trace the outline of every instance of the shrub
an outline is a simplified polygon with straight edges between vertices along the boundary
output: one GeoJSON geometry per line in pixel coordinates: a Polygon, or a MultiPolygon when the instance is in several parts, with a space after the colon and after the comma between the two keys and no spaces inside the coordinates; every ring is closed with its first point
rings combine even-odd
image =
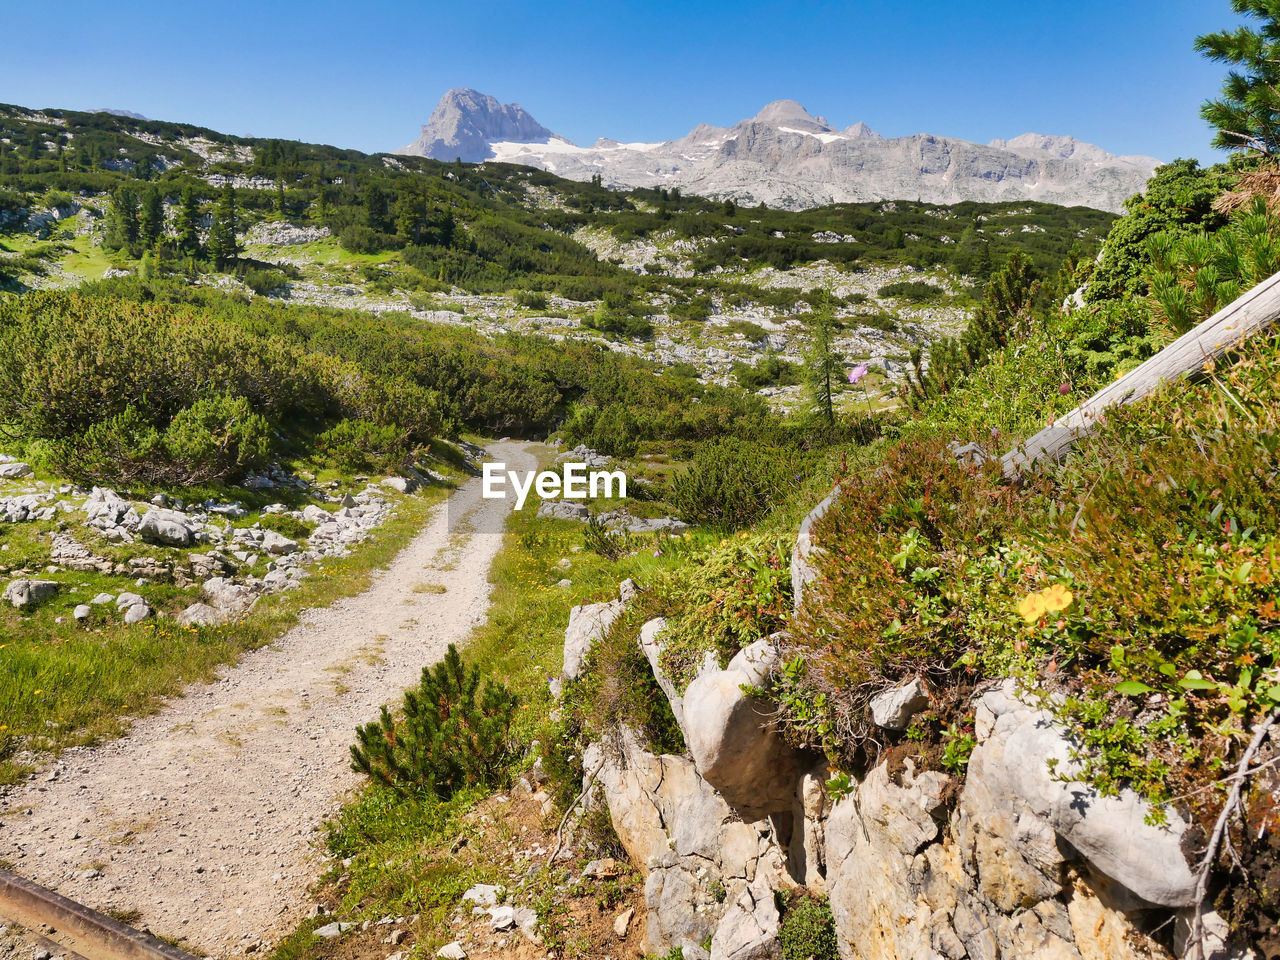
{"type": "Polygon", "coordinates": [[[838,952],[834,921],[828,898],[803,895],[788,897],[784,904],[785,910],[779,931],[779,946],[783,960],[837,960],[838,952]]]}
{"type": "Polygon", "coordinates": [[[279,270],[265,269],[250,269],[245,271],[241,278],[245,285],[259,295],[267,295],[281,291],[287,295],[289,284],[289,277],[279,270]]]}
{"type": "Polygon", "coordinates": [[[1163,232],[1148,238],[1147,250],[1151,263],[1146,276],[1160,315],[1177,334],[1187,331],[1280,269],[1280,221],[1260,196],[1254,204],[1237,215],[1228,226],[1211,234],[1201,231],[1191,233],[1163,232]]]}
{"type": "Polygon", "coordinates": [[[520,291],[513,298],[516,305],[520,307],[537,311],[541,311],[546,309],[548,305],[548,301],[546,296],[543,292],[525,291],[520,291]]]}
{"type": "Polygon", "coordinates": [[[786,459],[777,451],[743,440],[727,439],[700,446],[688,468],[674,479],[672,490],[672,503],[679,515],[686,521],[732,529],[749,525],[763,517],[786,493],[800,477],[795,471],[794,458],[786,459]]]}
{"type": "Polygon", "coordinates": [[[493,786],[498,785],[515,753],[510,731],[518,700],[501,682],[486,680],[481,690],[480,670],[476,665],[467,670],[455,646],[451,643],[443,660],[433,668],[424,666],[419,687],[405,692],[402,718],[394,719],[385,705],[379,721],[357,728],[357,743],[351,746],[352,769],[401,794],[430,794],[444,801],[463,788],[474,785],[493,786]]]}
{"type": "Polygon", "coordinates": [[[945,291],[936,285],[921,281],[896,281],[879,287],[877,294],[879,297],[900,299],[915,303],[920,303],[934,301],[945,295],[945,291]]]}
{"type": "Polygon", "coordinates": [[[375,424],[365,420],[344,419],[317,438],[315,448],[316,457],[339,467],[354,471],[371,470],[390,466],[403,460],[410,450],[402,430],[392,426],[375,424]]]}
{"type": "Polygon", "coordinates": [[[602,557],[609,560],[617,560],[631,550],[631,536],[626,532],[616,532],[610,530],[594,516],[588,519],[584,529],[584,547],[602,557]]]}
{"type": "Polygon", "coordinates": [[[607,334],[619,335],[634,339],[647,339],[653,335],[653,327],[648,317],[636,315],[623,310],[611,310],[603,306],[593,314],[583,319],[583,326],[607,334]]]}
{"type": "Polygon", "coordinates": [[[165,431],[163,445],[170,464],[169,470],[180,483],[196,483],[216,479],[240,479],[249,472],[264,465],[270,448],[270,433],[267,420],[253,411],[245,397],[216,396],[198,399],[175,415],[165,431]]]}

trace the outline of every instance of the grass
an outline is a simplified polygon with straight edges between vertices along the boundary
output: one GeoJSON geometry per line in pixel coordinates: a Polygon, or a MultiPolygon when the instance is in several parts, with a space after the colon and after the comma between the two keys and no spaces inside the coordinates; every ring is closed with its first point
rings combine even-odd
{"type": "MultiPolygon", "coordinates": [[[[151,714],[187,684],[211,680],[217,668],[275,639],[296,623],[301,612],[362,591],[370,584],[373,572],[387,564],[421,528],[431,508],[446,496],[444,487],[432,487],[401,501],[375,536],[357,546],[348,557],[323,559],[295,590],[264,597],[245,620],[211,627],[183,628],[166,619],[153,619],[134,627],[105,622],[87,629],[71,621],[71,608],[98,593],[137,589],[128,578],[71,572],[40,574],[65,585],[58,595],[29,613],[0,608],[0,644],[6,668],[0,675],[0,783],[14,783],[34,762],[26,751],[55,751],[123,734],[131,718],[151,714]]],[[[0,525],[0,557],[7,566],[22,557],[37,562],[42,547],[36,524],[0,525]]],[[[170,584],[152,583],[144,591],[158,609],[175,609],[194,598],[194,588],[182,590],[170,584]]]]}

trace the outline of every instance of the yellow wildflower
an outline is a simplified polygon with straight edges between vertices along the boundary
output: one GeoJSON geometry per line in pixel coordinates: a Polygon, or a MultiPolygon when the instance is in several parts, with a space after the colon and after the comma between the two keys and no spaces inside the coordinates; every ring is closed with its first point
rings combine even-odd
{"type": "Polygon", "coordinates": [[[1074,598],[1072,591],[1061,584],[1056,584],[1025,597],[1018,603],[1018,611],[1026,623],[1034,623],[1047,613],[1062,611],[1069,607],[1074,598]]]}

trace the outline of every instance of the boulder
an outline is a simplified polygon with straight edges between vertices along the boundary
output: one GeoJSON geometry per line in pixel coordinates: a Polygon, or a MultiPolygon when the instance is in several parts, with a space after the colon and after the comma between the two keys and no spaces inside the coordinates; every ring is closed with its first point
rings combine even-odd
{"type": "Polygon", "coordinates": [[[266,530],[263,534],[261,546],[267,552],[276,556],[288,555],[297,551],[300,546],[297,542],[273,530],[266,530]]]}
{"type": "Polygon", "coordinates": [[[417,481],[411,477],[405,477],[398,476],[385,478],[382,482],[382,486],[400,493],[405,494],[412,493],[417,487],[417,481]]]}
{"type": "Polygon", "coordinates": [[[743,688],[759,688],[778,666],[780,655],[774,642],[764,638],[739,651],[725,669],[703,669],[684,692],[682,728],[688,748],[699,774],[747,821],[792,810],[797,782],[809,761],[785,743],[771,720],[777,708],[766,699],[748,694],[743,688]]]}
{"type": "Polygon", "coordinates": [[[660,659],[663,648],[661,636],[667,625],[666,618],[656,618],[643,624],[640,631],[639,644],[650,665],[651,670],[656,680],[668,699],[677,722],[682,729],[685,727],[683,697],[677,690],[674,682],[663,670],[660,664],[660,659]]]}
{"type": "Polygon", "coordinates": [[[311,523],[318,524],[324,523],[332,520],[332,515],[327,511],[315,504],[308,504],[302,511],[304,520],[311,523]]]}
{"type": "Polygon", "coordinates": [[[225,578],[213,578],[202,585],[201,592],[211,605],[223,612],[234,614],[242,613],[248,610],[256,600],[256,596],[252,590],[245,586],[236,584],[225,578]]]}
{"type": "Polygon", "coordinates": [[[116,597],[115,603],[118,611],[123,611],[134,605],[145,604],[145,599],[137,594],[129,592],[123,592],[116,597]]]}
{"type": "Polygon", "coordinates": [[[14,461],[6,463],[0,463],[0,479],[16,479],[28,476],[33,473],[32,469],[28,464],[23,462],[14,461]]]}
{"type": "Polygon", "coordinates": [[[817,571],[813,564],[815,552],[821,550],[814,541],[812,529],[813,525],[826,514],[839,495],[841,489],[837,486],[805,517],[800,526],[791,556],[791,574],[794,610],[798,612],[802,604],[804,590],[817,576],[817,571]]]}
{"type": "Polygon", "coordinates": [[[686,941],[701,943],[713,934],[720,917],[746,886],[760,878],[771,887],[779,883],[785,867],[780,852],[771,841],[772,829],[768,821],[745,824],[685,757],[652,754],[641,746],[634,732],[624,727],[611,743],[590,745],[582,757],[588,780],[598,780],[614,829],[629,857],[646,878],[645,893],[647,908],[645,950],[663,956],[686,941]]]}
{"type": "Polygon", "coordinates": [[[144,542],[171,547],[187,547],[195,541],[196,527],[184,514],[165,509],[155,508],[150,510],[142,517],[138,527],[138,534],[144,542]]]}
{"type": "Polygon", "coordinates": [[[190,605],[175,619],[179,626],[200,626],[214,625],[223,621],[224,615],[217,609],[205,603],[197,602],[190,605]]]}
{"type": "Polygon", "coordinates": [[[22,608],[53,596],[60,588],[60,584],[55,581],[36,579],[18,579],[9,583],[3,594],[3,600],[8,601],[14,608],[22,608]]]}
{"type": "Polygon", "coordinates": [[[463,947],[460,942],[455,940],[440,948],[436,953],[436,957],[446,960],[467,960],[467,955],[463,947]]]}
{"type": "Polygon", "coordinates": [[[92,613],[92,607],[86,604],[80,604],[75,607],[73,613],[73,618],[78,621],[86,620],[92,613]]]}
{"type": "Polygon", "coordinates": [[[930,698],[926,687],[921,679],[917,677],[906,683],[873,696],[870,701],[870,708],[873,721],[876,725],[886,729],[898,731],[907,729],[915,715],[929,706],[930,698]]]}
{"type": "Polygon", "coordinates": [[[149,606],[145,603],[139,603],[129,606],[124,613],[124,622],[127,624],[136,624],[147,618],[151,613],[149,606]]]}
{"type": "Polygon", "coordinates": [[[581,521],[585,522],[590,516],[589,509],[585,504],[566,500],[544,500],[539,506],[537,513],[538,518],[546,518],[581,521]]]}

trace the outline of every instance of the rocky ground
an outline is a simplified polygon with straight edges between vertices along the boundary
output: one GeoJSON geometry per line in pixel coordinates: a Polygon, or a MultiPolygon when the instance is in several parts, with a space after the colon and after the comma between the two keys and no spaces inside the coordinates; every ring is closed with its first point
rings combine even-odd
{"type": "Polygon", "coordinates": [[[434,478],[425,473],[383,479],[353,493],[317,486],[307,479],[280,472],[248,478],[245,487],[260,492],[278,492],[297,504],[300,495],[308,502],[301,507],[272,502],[251,513],[239,500],[185,503],[159,492],[148,500],[126,498],[108,487],[87,488],[35,479],[29,465],[0,453],[0,523],[29,527],[28,535],[48,542],[44,569],[32,568],[28,554],[12,565],[5,562],[11,544],[0,545],[0,575],[10,575],[2,597],[18,609],[61,592],[89,589],[47,576],[75,571],[133,578],[141,593],[126,591],[85,593],[73,610],[75,620],[88,621],[112,607],[128,622],[140,622],[154,613],[144,587],[156,579],[195,589],[199,597],[175,615],[182,625],[216,623],[247,612],[262,595],[292,588],[309,575],[308,566],[322,559],[343,556],[387,519],[392,498],[434,478]],[[269,528],[273,517],[285,517],[309,535],[297,540],[269,528]]]}
{"type": "MultiPolygon", "coordinates": [[[[365,593],[310,612],[286,636],[137,724],[129,736],[101,747],[69,750],[28,781],[6,791],[0,804],[0,856],[22,874],[100,910],[111,911],[214,956],[241,955],[287,931],[314,906],[305,890],[325,866],[315,844],[316,830],[358,780],[347,764],[352,731],[415,682],[423,665],[441,656],[450,642],[462,642],[487,608],[487,568],[500,544],[507,501],[481,499],[479,479],[464,485],[365,593]]],[[[520,470],[532,468],[536,461],[522,444],[496,444],[492,453],[520,470]]],[[[123,515],[114,521],[128,531],[123,515]]]]}
{"type": "MultiPolygon", "coordinates": [[[[394,255],[380,269],[346,258],[327,228],[303,223],[265,221],[249,226],[240,239],[249,257],[291,268],[300,276],[268,295],[300,304],[377,312],[403,312],[434,322],[467,326],[492,335],[516,330],[552,338],[595,339],[612,349],[653,359],[665,365],[691,363],[706,382],[731,383],[735,363],[756,364],[767,352],[798,364],[808,343],[805,303],[788,310],[750,303],[730,304],[726,295],[711,288],[712,314],[703,324],[679,323],[668,314],[669,304],[658,298],[652,304],[655,336],[649,341],[610,340],[582,325],[600,304],[548,295],[546,309],[520,308],[511,296],[470,294],[460,289],[427,297],[396,285],[394,255]]],[[[839,309],[836,315],[847,323],[835,346],[850,367],[866,362],[876,374],[860,390],[845,395],[844,403],[886,402],[905,378],[910,349],[962,329],[968,318],[967,308],[957,303],[917,306],[878,297],[883,285],[906,278],[933,281],[949,294],[959,292],[960,284],[944,272],[926,273],[907,267],[870,267],[849,271],[824,260],[782,271],[767,267],[716,272],[716,283],[767,288],[822,289],[841,297],[861,294],[864,303],[839,309]],[[888,315],[897,326],[890,332],[857,323],[858,314],[888,315]]],[[[65,209],[33,212],[27,228],[42,238],[76,237],[77,254],[49,262],[46,274],[25,280],[32,287],[62,288],[121,272],[89,257],[102,244],[104,199],[87,197],[65,209]]],[[[598,255],[640,275],[656,267],[673,278],[695,276],[691,264],[702,243],[665,234],[624,243],[605,230],[582,228],[574,236],[598,255]]],[[[781,410],[796,406],[800,392],[798,387],[764,388],[759,392],[781,410]]],[[[202,277],[197,281],[246,296],[256,296],[239,279],[221,273],[202,277]]],[[[555,194],[545,189],[528,199],[532,206],[555,205],[555,194]]],[[[840,240],[834,234],[817,239],[840,240]]]]}

